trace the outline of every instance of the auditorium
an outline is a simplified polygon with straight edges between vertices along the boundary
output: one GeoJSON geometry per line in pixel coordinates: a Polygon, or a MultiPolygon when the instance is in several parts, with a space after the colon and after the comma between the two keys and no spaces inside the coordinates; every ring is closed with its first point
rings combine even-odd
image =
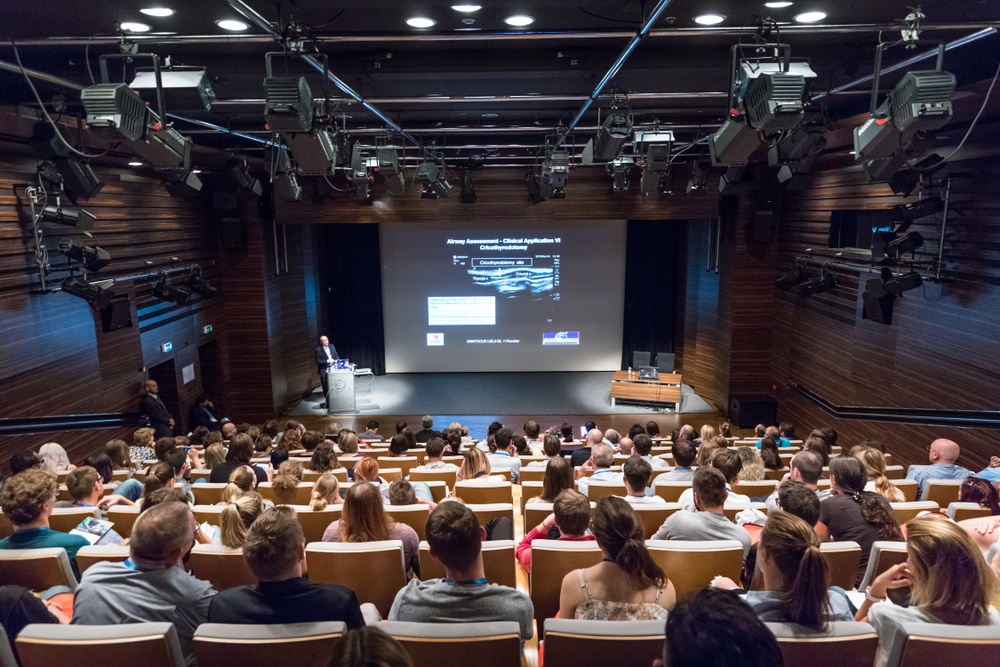
{"type": "Polygon", "coordinates": [[[1000,2],[835,0],[529,0],[476,4],[278,0],[98,0],[0,5],[0,528],[0,667],[133,659],[156,665],[460,665],[853,665],[1000,664],[1000,93],[1000,2]]]}

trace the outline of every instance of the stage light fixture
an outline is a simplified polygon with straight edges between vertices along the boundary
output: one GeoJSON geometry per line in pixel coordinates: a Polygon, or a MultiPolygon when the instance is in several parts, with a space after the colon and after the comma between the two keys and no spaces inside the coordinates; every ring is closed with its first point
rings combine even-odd
{"type": "Polygon", "coordinates": [[[141,140],[133,142],[132,146],[139,155],[147,160],[153,168],[167,175],[175,183],[182,183],[196,191],[201,191],[202,183],[199,177],[191,168],[191,160],[192,140],[176,131],[172,126],[158,122],[154,122],[141,140]]]}
{"type": "Polygon", "coordinates": [[[699,190],[704,189],[707,178],[712,165],[708,160],[699,160],[694,163],[691,176],[686,188],[687,193],[699,190]]]}
{"type": "Polygon", "coordinates": [[[475,204],[477,197],[475,189],[475,180],[471,168],[464,171],[462,178],[462,187],[460,197],[460,202],[464,204],[475,204]]]}
{"type": "MultiPolygon", "coordinates": [[[[209,111],[215,99],[215,94],[204,67],[170,66],[161,68],[162,93],[166,104],[169,108],[177,110],[196,110],[209,111]]],[[[139,69],[129,87],[138,92],[147,91],[155,95],[157,90],[155,70],[149,69],[139,69]]]]}
{"type": "Polygon", "coordinates": [[[161,273],[159,279],[154,285],[152,291],[153,296],[162,301],[169,302],[173,302],[181,306],[186,305],[192,293],[186,289],[169,285],[167,281],[167,277],[165,273],[161,273]]]}
{"type": "Polygon", "coordinates": [[[352,148],[352,156],[349,174],[349,178],[356,201],[361,205],[366,205],[370,206],[374,204],[373,189],[373,177],[369,168],[369,164],[372,160],[359,142],[355,142],[352,148]]]}
{"type": "Polygon", "coordinates": [[[901,294],[906,291],[921,287],[923,283],[922,278],[919,273],[911,272],[897,276],[893,276],[890,280],[884,280],[884,294],[893,296],[901,294]]]}
{"type": "Polygon", "coordinates": [[[623,156],[615,160],[611,165],[612,187],[612,193],[618,193],[628,192],[630,186],[630,170],[634,164],[631,158],[623,156]]]}
{"type": "Polygon", "coordinates": [[[944,202],[939,196],[934,195],[906,205],[897,205],[893,210],[893,217],[898,220],[904,223],[911,223],[916,220],[923,218],[932,216],[944,210],[944,202]]]}
{"type": "Polygon", "coordinates": [[[95,272],[99,271],[110,263],[111,259],[109,253],[103,248],[96,246],[92,247],[79,245],[69,238],[63,238],[59,244],[59,252],[71,260],[81,263],[86,270],[95,272]]]}
{"type": "Polygon", "coordinates": [[[104,185],[95,173],[88,160],[81,158],[72,152],[72,147],[67,142],[70,138],[61,138],[48,122],[40,122],[33,125],[32,145],[37,155],[48,162],[55,169],[39,168],[40,175],[54,185],[56,190],[64,190],[73,201],[78,197],[87,199],[97,196],[104,185]]]}
{"type": "Polygon", "coordinates": [[[110,305],[115,295],[110,289],[88,283],[84,280],[78,278],[70,277],[63,282],[61,288],[62,291],[73,296],[84,299],[88,304],[97,309],[105,309],[110,305]]]}
{"type": "Polygon", "coordinates": [[[914,253],[924,246],[924,237],[918,232],[910,232],[899,237],[891,241],[886,245],[885,250],[887,256],[898,258],[900,254],[908,253],[914,253]]]}
{"type": "Polygon", "coordinates": [[[278,151],[271,183],[276,197],[283,201],[292,202],[301,201],[302,189],[292,166],[289,152],[282,146],[278,151]]]}
{"type": "Polygon", "coordinates": [[[306,133],[313,129],[313,95],[305,77],[271,77],[264,80],[265,94],[265,119],[271,131],[281,133],[306,133]]]}
{"type": "Polygon", "coordinates": [[[72,227],[84,232],[88,232],[93,229],[96,219],[92,214],[83,209],[72,207],[64,207],[58,204],[45,206],[42,210],[40,218],[42,222],[52,223],[72,227]]]}
{"type": "Polygon", "coordinates": [[[804,62],[754,62],[744,61],[740,69],[740,81],[737,95],[746,111],[750,126],[766,136],[793,129],[801,121],[804,111],[804,97],[807,79],[815,78],[815,73],[804,62]]]}
{"type": "Polygon", "coordinates": [[[226,161],[225,168],[229,174],[232,181],[238,190],[248,191],[252,192],[255,196],[260,197],[262,193],[262,187],[258,179],[251,175],[248,160],[243,156],[234,156],[226,161]]]}
{"type": "Polygon", "coordinates": [[[335,142],[335,138],[327,128],[316,128],[310,132],[304,133],[285,133],[281,136],[290,150],[295,162],[298,174],[306,176],[317,176],[328,175],[332,173],[337,162],[338,152],[335,142]]]}
{"type": "Polygon", "coordinates": [[[148,110],[141,96],[124,83],[98,83],[83,89],[81,99],[87,116],[86,120],[89,127],[96,128],[114,129],[126,140],[132,142],[139,140],[146,132],[148,110]]]}
{"type": "Polygon", "coordinates": [[[624,144],[630,137],[632,130],[632,118],[630,112],[616,109],[608,114],[601,126],[596,136],[592,141],[593,150],[592,152],[593,160],[605,162],[610,162],[616,159],[620,153],[624,144]]]}
{"type": "Polygon", "coordinates": [[[550,152],[542,167],[542,181],[551,191],[550,198],[555,199],[565,199],[565,189],[568,182],[568,174],[570,166],[570,158],[567,150],[555,150],[550,152]]]}
{"type": "Polygon", "coordinates": [[[450,184],[445,178],[436,162],[428,159],[423,162],[418,169],[417,175],[417,179],[423,186],[421,193],[421,198],[430,199],[449,198],[452,188],[450,184]]]}
{"type": "Polygon", "coordinates": [[[737,115],[726,119],[717,131],[710,136],[708,140],[712,164],[716,166],[744,166],[750,162],[752,156],[762,145],[758,132],[747,124],[745,116],[737,115]]]}
{"type": "Polygon", "coordinates": [[[820,277],[810,279],[798,285],[803,296],[807,296],[828,291],[833,289],[838,285],[832,273],[824,268],[820,277]]]}
{"type": "Polygon", "coordinates": [[[218,288],[211,285],[202,278],[202,268],[198,265],[193,265],[188,275],[185,279],[184,283],[188,289],[206,299],[214,297],[218,292],[218,288]]]}
{"type": "Polygon", "coordinates": [[[776,280],[776,286],[783,291],[788,291],[804,282],[805,278],[801,264],[797,263],[784,276],[776,280]]]}
{"type": "Polygon", "coordinates": [[[642,131],[636,130],[634,139],[636,147],[642,147],[640,190],[643,195],[664,194],[663,187],[665,180],[669,192],[669,184],[670,156],[674,137],[672,131],[642,131]]]}

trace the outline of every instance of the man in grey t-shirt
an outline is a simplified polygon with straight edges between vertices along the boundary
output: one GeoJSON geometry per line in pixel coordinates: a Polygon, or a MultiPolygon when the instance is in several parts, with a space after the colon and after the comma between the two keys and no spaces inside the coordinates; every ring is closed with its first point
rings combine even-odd
{"type": "Polygon", "coordinates": [[[524,641],[532,637],[533,606],[528,596],[510,587],[489,583],[485,577],[481,548],[485,535],[473,511],[459,502],[443,502],[430,514],[426,526],[426,534],[431,557],[441,562],[445,570],[446,578],[423,581],[413,580],[397,594],[389,613],[389,621],[453,623],[514,621],[519,624],[522,650],[524,641]]]}
{"type": "Polygon", "coordinates": [[[696,512],[677,512],[670,516],[653,536],[654,539],[701,541],[731,539],[739,541],[743,547],[744,559],[750,550],[751,542],[749,534],[745,529],[737,526],[727,519],[723,510],[728,493],[725,476],[718,469],[701,467],[695,471],[692,484],[696,512]]]}

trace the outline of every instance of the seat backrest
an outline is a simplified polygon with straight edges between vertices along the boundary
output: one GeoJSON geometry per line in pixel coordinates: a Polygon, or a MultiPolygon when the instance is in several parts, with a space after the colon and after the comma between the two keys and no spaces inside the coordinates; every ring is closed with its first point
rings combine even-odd
{"type": "Polygon", "coordinates": [[[258,485],[257,489],[263,499],[268,500],[276,504],[304,505],[310,503],[314,484],[312,481],[306,482],[299,482],[297,486],[291,489],[283,490],[275,489],[272,482],[263,482],[258,485]]]}
{"type": "Polygon", "coordinates": [[[407,476],[412,468],[418,467],[418,458],[414,456],[390,457],[392,456],[381,456],[377,458],[380,468],[380,476],[382,469],[391,468],[399,468],[403,477],[407,476]]]}
{"type": "Polygon", "coordinates": [[[327,506],[324,510],[314,511],[307,505],[290,505],[296,512],[296,517],[302,528],[307,543],[321,541],[323,534],[330,524],[341,518],[343,504],[327,506]]]}
{"type": "Polygon", "coordinates": [[[926,501],[935,502],[941,507],[946,507],[952,502],[958,501],[960,488],[965,480],[948,480],[932,479],[927,481],[926,486],[926,492],[922,499],[926,501]]]}
{"type": "Polygon", "coordinates": [[[663,524],[669,516],[681,509],[680,503],[668,503],[665,505],[633,505],[633,509],[640,520],[643,530],[643,539],[647,540],[651,538],[663,524]]]}
{"type": "Polygon", "coordinates": [[[52,667],[56,665],[71,665],[75,667],[107,667],[109,659],[109,647],[113,646],[113,658],[115,662],[146,667],[185,667],[185,661],[173,623],[145,622],[111,625],[85,625],[31,624],[24,628],[15,642],[22,667],[52,667]]]}
{"type": "Polygon", "coordinates": [[[303,623],[258,625],[203,623],[196,629],[192,643],[193,652],[200,665],[241,665],[248,667],[259,665],[323,665],[328,662],[332,653],[346,633],[346,625],[342,622],[303,623]]]}
{"type": "MultiPolygon", "coordinates": [[[[887,465],[885,474],[890,479],[901,479],[905,478],[905,468],[901,465],[887,465]]],[[[890,454],[886,454],[887,462],[890,454]]]]}
{"type": "Polygon", "coordinates": [[[590,481],[588,485],[587,490],[588,499],[592,502],[596,502],[602,498],[612,496],[623,497],[628,493],[623,482],[590,481]]]}
{"type": "Polygon", "coordinates": [[[398,467],[389,467],[381,468],[380,466],[379,476],[385,481],[390,483],[403,477],[402,469],[398,467]]]}
{"type": "Polygon", "coordinates": [[[632,368],[636,373],[641,366],[651,366],[652,353],[648,351],[633,351],[632,360],[632,368]]]}
{"type": "Polygon", "coordinates": [[[916,501],[914,502],[906,502],[890,503],[896,515],[898,523],[902,525],[915,518],[922,512],[935,512],[939,511],[939,507],[938,503],[931,501],[916,501]]]}
{"type": "Polygon", "coordinates": [[[310,580],[319,583],[340,584],[352,589],[361,603],[369,602],[375,605],[382,617],[386,618],[396,594],[406,583],[402,540],[388,540],[362,543],[316,542],[306,545],[307,564],[310,580]]]}
{"type": "Polygon", "coordinates": [[[79,549],[76,556],[78,568],[82,576],[85,571],[98,562],[122,562],[129,558],[129,547],[120,545],[89,545],[79,549]]]}
{"type": "Polygon", "coordinates": [[[513,523],[514,515],[513,505],[510,503],[485,503],[483,504],[468,504],[467,506],[475,513],[480,525],[485,525],[495,518],[504,517],[508,519],[513,523]]]}
{"type": "Polygon", "coordinates": [[[553,513],[555,504],[551,503],[536,502],[524,505],[524,533],[526,534],[539,525],[548,515],[553,513]]]}
{"type": "Polygon", "coordinates": [[[631,621],[627,622],[566,619],[551,618],[545,623],[545,667],[607,667],[611,665],[625,664],[623,657],[628,656],[628,664],[649,665],[656,659],[662,658],[665,636],[665,624],[661,621],[631,621]]]}
{"type": "Polygon", "coordinates": [[[414,504],[412,505],[400,505],[398,506],[386,505],[385,510],[394,521],[408,525],[415,531],[421,540],[425,539],[426,533],[426,525],[429,515],[429,505],[423,504],[414,504]]]}
{"type": "Polygon", "coordinates": [[[956,523],[967,519],[980,518],[987,517],[991,515],[990,509],[973,502],[956,502],[949,503],[946,510],[947,515],[956,523]]]}
{"type": "Polygon", "coordinates": [[[520,481],[522,485],[527,482],[536,482],[540,483],[544,481],[544,476],[547,468],[531,468],[522,466],[520,474],[520,481]]]}
{"type": "Polygon", "coordinates": [[[218,503],[222,501],[222,492],[225,488],[227,484],[223,483],[207,483],[192,484],[191,489],[195,499],[195,503],[201,505],[210,505],[218,503]]]}
{"type": "Polygon", "coordinates": [[[191,469],[189,480],[193,483],[200,479],[207,483],[210,479],[211,475],[211,469],[191,469]]]}
{"type": "MultiPolygon", "coordinates": [[[[515,542],[511,540],[495,540],[482,542],[482,552],[485,575],[488,581],[513,588],[517,587],[515,552],[515,542]]],[[[429,550],[429,544],[425,541],[421,541],[418,552],[421,580],[426,580],[445,577],[444,567],[441,562],[431,557],[429,550]]]]}
{"type": "Polygon", "coordinates": [[[543,482],[536,482],[524,481],[522,478],[521,487],[521,507],[522,513],[524,512],[529,498],[540,496],[543,490],[543,482]]]}
{"type": "Polygon", "coordinates": [[[348,477],[347,468],[340,467],[326,472],[320,472],[304,469],[303,472],[302,481],[315,483],[323,474],[332,474],[339,482],[343,483],[348,481],[348,477]]]}
{"type": "Polygon", "coordinates": [[[853,541],[842,541],[838,542],[826,542],[821,544],[821,551],[828,565],[830,582],[830,586],[838,586],[847,590],[852,590],[856,582],[862,554],[861,546],[853,541]]]}
{"type": "Polygon", "coordinates": [[[0,585],[8,585],[15,584],[36,592],[40,592],[57,585],[65,585],[74,592],[78,584],[65,549],[61,547],[52,548],[22,549],[0,549],[0,585]]]}
{"type": "Polygon", "coordinates": [[[49,525],[51,529],[61,532],[69,532],[76,528],[81,522],[88,518],[92,518],[96,516],[97,508],[93,507],[70,507],[68,508],[54,508],[52,514],[49,519],[49,525]]]}
{"type": "Polygon", "coordinates": [[[0,626],[0,667],[18,667],[18,664],[15,659],[10,641],[5,629],[1,624],[0,626]]]}
{"type": "Polygon", "coordinates": [[[426,449],[418,447],[416,448],[406,450],[406,456],[412,457],[416,457],[417,461],[417,467],[423,465],[426,459],[426,449]]]}
{"type": "Polygon", "coordinates": [[[886,541],[874,541],[866,569],[866,571],[857,590],[864,591],[876,577],[894,565],[905,562],[908,555],[906,542],[886,541]]]}
{"type": "Polygon", "coordinates": [[[453,469],[429,469],[417,467],[410,470],[410,481],[415,482],[419,481],[426,482],[435,481],[444,482],[448,488],[453,488],[457,480],[457,470],[453,469]]]}
{"type": "Polygon", "coordinates": [[[708,586],[713,578],[719,575],[739,581],[743,560],[743,548],[740,542],[732,540],[691,541],[671,540],[647,540],[646,545],[652,557],[664,570],[668,578],[673,583],[678,600],[690,592],[699,590],[708,586]]]}
{"type": "Polygon", "coordinates": [[[512,483],[508,482],[496,482],[492,481],[484,482],[472,480],[470,481],[458,481],[455,486],[455,495],[468,504],[513,503],[512,483]]]}
{"type": "Polygon", "coordinates": [[[737,484],[733,485],[732,489],[734,493],[745,495],[751,497],[763,497],[768,496],[777,488],[777,482],[770,479],[756,481],[741,481],[737,484]]]}
{"type": "Polygon", "coordinates": [[[379,624],[379,629],[384,631],[401,643],[407,651],[415,667],[439,667],[443,665],[476,665],[480,667],[497,667],[521,664],[520,626],[515,622],[475,623],[417,623],[390,621],[379,624]]]}
{"type": "MultiPolygon", "coordinates": [[[[726,503],[723,508],[724,515],[731,521],[735,522],[737,517],[743,510],[747,509],[748,505],[741,503],[726,503]]],[[[763,514],[767,514],[767,508],[765,503],[754,501],[749,504],[749,507],[758,511],[763,514]]]]}
{"type": "Polygon", "coordinates": [[[242,550],[233,550],[220,545],[210,544],[196,544],[191,552],[188,563],[191,573],[197,578],[211,583],[213,588],[218,591],[243,585],[252,585],[257,583],[257,578],[250,569],[243,557],[242,550]]]}
{"type": "Polygon", "coordinates": [[[657,480],[654,489],[655,494],[663,498],[668,502],[677,502],[683,492],[691,487],[691,481],[667,481],[657,480]]]}
{"type": "Polygon", "coordinates": [[[848,621],[837,621],[829,623],[824,631],[814,631],[797,624],[769,622],[765,624],[775,636],[784,658],[785,665],[808,665],[812,667],[842,667],[846,665],[863,665],[867,667],[873,666],[878,649],[878,637],[873,627],[867,623],[848,621]]]}
{"type": "Polygon", "coordinates": [[[656,363],[659,373],[673,373],[675,366],[675,353],[669,353],[661,352],[657,354],[656,363]]]}
{"type": "Polygon", "coordinates": [[[886,667],[918,667],[947,664],[967,666],[992,665],[1000,664],[1000,625],[963,626],[929,623],[902,623],[901,641],[882,649],[888,651],[886,667]]]}
{"type": "Polygon", "coordinates": [[[918,489],[918,485],[917,481],[908,479],[890,479],[890,483],[902,492],[904,497],[904,502],[915,502],[918,489]]]}
{"type": "Polygon", "coordinates": [[[595,541],[578,542],[549,540],[535,540],[532,544],[532,566],[530,576],[530,597],[534,607],[534,612],[539,634],[543,632],[545,619],[552,618],[558,612],[561,587],[564,576],[576,569],[589,567],[601,561],[601,552],[595,541]]]}
{"type": "Polygon", "coordinates": [[[137,505],[116,505],[108,508],[107,518],[114,524],[114,530],[124,538],[129,537],[133,526],[139,515],[141,508],[137,505]]]}

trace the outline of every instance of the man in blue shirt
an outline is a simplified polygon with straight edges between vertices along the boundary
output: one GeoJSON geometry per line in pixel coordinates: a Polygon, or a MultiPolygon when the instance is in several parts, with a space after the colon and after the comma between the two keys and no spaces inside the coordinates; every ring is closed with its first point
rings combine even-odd
{"type": "Polygon", "coordinates": [[[916,499],[920,500],[925,497],[928,480],[960,480],[972,475],[971,471],[955,464],[960,454],[960,446],[953,441],[945,439],[937,439],[931,443],[928,454],[930,465],[913,465],[908,469],[906,479],[917,481],[918,487],[916,499]]]}
{"type": "MultiPolygon", "coordinates": [[[[790,447],[791,443],[789,439],[782,436],[778,428],[773,426],[768,426],[765,430],[764,438],[770,438],[776,442],[779,447],[790,447]]],[[[756,442],[756,448],[760,449],[762,439],[756,442]]]]}
{"type": "Polygon", "coordinates": [[[991,482],[995,485],[1000,482],[1000,455],[991,457],[989,466],[977,474],[976,476],[991,482]]]}

